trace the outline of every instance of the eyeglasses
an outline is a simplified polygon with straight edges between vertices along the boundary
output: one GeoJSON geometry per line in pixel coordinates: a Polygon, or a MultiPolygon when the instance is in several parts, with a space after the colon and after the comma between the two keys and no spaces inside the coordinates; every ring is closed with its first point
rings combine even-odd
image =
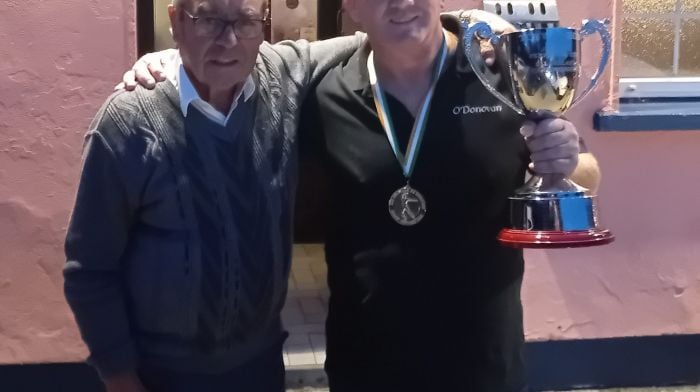
{"type": "Polygon", "coordinates": [[[208,38],[216,38],[220,36],[227,26],[231,25],[236,36],[241,39],[250,39],[259,37],[263,33],[264,27],[267,17],[259,18],[243,18],[235,20],[227,20],[210,16],[197,16],[193,15],[186,10],[182,11],[193,21],[195,34],[201,37],[208,38]]]}

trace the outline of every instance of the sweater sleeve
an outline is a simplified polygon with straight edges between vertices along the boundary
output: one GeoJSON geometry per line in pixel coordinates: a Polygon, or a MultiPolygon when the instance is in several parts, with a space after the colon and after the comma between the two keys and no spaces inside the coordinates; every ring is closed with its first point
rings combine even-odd
{"type": "Polygon", "coordinates": [[[282,41],[271,46],[285,60],[286,70],[295,81],[304,86],[315,85],[331,69],[348,58],[362,45],[366,38],[366,34],[358,32],[353,35],[312,42],[303,40],[293,41],[282,41]]]}
{"type": "Polygon", "coordinates": [[[82,336],[90,351],[88,362],[96,368],[103,379],[118,374],[132,370],[136,367],[137,355],[131,335],[127,312],[121,258],[127,243],[130,225],[136,210],[127,196],[126,178],[113,149],[108,145],[102,132],[108,127],[116,128],[116,124],[103,114],[98,116],[87,135],[83,155],[83,164],[75,204],[67,231],[65,246],[64,290],[66,298],[74,314],[82,336]]]}

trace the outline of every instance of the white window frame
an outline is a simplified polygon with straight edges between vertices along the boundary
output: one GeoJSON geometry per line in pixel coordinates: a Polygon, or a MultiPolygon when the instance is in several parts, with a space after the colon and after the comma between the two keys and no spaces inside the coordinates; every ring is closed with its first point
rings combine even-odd
{"type": "Polygon", "coordinates": [[[700,97],[700,77],[645,77],[640,78],[621,78],[619,84],[619,94],[621,98],[696,98],[700,97]]]}
{"type": "MultiPolygon", "coordinates": [[[[621,78],[619,84],[619,96],[624,99],[635,98],[696,98],[700,97],[700,74],[696,77],[681,77],[677,76],[659,77],[647,77],[621,78]]],[[[658,17],[667,20],[672,20],[675,27],[673,68],[674,73],[678,73],[680,44],[680,29],[682,19],[689,17],[700,20],[700,12],[682,12],[680,11],[683,0],[676,0],[675,10],[670,13],[623,12],[624,16],[648,18],[651,17],[658,17]]]]}

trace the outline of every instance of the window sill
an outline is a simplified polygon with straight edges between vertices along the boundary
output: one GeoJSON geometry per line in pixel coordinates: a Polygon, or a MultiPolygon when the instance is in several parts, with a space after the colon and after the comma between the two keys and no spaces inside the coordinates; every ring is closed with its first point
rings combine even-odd
{"type": "Polygon", "coordinates": [[[610,112],[602,111],[595,114],[594,119],[594,128],[599,131],[626,131],[630,132],[643,131],[665,131],[688,130],[700,130],[700,101],[683,101],[681,102],[633,102],[621,103],[618,111],[610,112]]]}

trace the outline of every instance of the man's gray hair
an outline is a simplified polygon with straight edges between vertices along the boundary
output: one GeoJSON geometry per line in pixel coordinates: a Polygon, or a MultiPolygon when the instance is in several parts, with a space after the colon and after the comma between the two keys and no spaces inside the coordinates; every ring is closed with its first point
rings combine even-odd
{"type": "MultiPolygon", "coordinates": [[[[261,11],[263,15],[269,15],[269,9],[270,7],[269,0],[263,0],[262,5],[261,11]]],[[[192,1],[190,0],[171,0],[171,4],[175,5],[176,6],[181,5],[183,2],[188,1],[192,1]]]]}

